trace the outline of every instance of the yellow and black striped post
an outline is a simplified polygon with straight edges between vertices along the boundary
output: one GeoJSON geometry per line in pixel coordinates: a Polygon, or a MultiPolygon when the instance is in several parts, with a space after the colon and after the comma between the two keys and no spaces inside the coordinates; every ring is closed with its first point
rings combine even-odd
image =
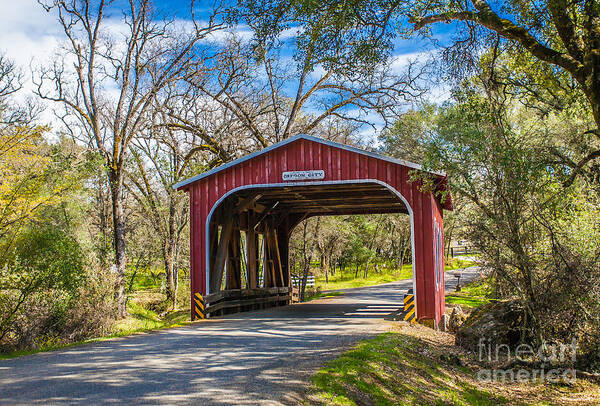
{"type": "Polygon", "coordinates": [[[416,322],[415,311],[415,300],[414,295],[411,290],[409,293],[404,295],[404,307],[402,316],[404,321],[412,322],[416,322]]]}
{"type": "Polygon", "coordinates": [[[194,296],[194,320],[203,319],[207,318],[206,317],[206,308],[205,301],[203,297],[200,293],[195,293],[194,296]]]}

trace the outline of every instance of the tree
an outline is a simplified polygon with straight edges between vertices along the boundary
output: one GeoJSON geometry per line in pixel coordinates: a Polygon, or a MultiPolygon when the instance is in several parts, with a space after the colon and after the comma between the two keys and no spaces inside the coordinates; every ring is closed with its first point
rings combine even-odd
{"type": "Polygon", "coordinates": [[[128,179],[126,187],[136,201],[144,219],[159,237],[166,278],[167,301],[173,310],[177,307],[178,276],[182,236],[189,221],[189,202],[184,194],[173,189],[174,184],[206,168],[202,161],[203,144],[198,144],[198,136],[162,124],[169,121],[165,116],[164,107],[157,106],[154,111],[153,119],[142,134],[133,143],[132,159],[133,163],[128,171],[128,179]]]}
{"type": "MultiPolygon", "coordinates": [[[[355,55],[356,36],[348,35],[335,43],[335,54],[326,53],[318,37],[324,31],[329,30],[329,16],[326,12],[315,18],[299,19],[299,15],[282,11],[285,7],[284,2],[267,3],[243,2],[236,16],[238,21],[248,24],[255,37],[249,42],[232,35],[224,45],[217,58],[219,68],[208,75],[204,72],[192,81],[198,92],[189,95],[203,104],[207,98],[227,111],[227,115],[238,121],[240,136],[240,149],[254,151],[300,133],[327,137],[328,128],[338,125],[375,126],[373,115],[387,123],[393,121],[400,111],[404,102],[423,93],[418,83],[425,71],[425,67],[413,63],[402,72],[395,71],[382,60],[355,55]],[[289,31],[284,30],[289,24],[297,27],[297,33],[288,38],[289,31]],[[282,52],[293,52],[293,58],[281,58],[282,52]],[[271,20],[274,15],[278,16],[276,24],[271,20]]],[[[173,125],[185,126],[191,130],[198,126],[193,119],[172,113],[173,125]]],[[[206,136],[206,142],[212,144],[207,131],[198,131],[206,136]]],[[[222,147],[217,154],[225,155],[222,147]]]]}
{"type": "MultiPolygon", "coordinates": [[[[540,75],[528,75],[528,80],[519,82],[521,92],[535,93],[549,82],[559,83],[566,77],[572,82],[570,95],[563,100],[569,100],[579,91],[585,101],[593,125],[584,132],[600,140],[600,30],[600,2],[593,0],[525,2],[500,1],[492,3],[481,0],[431,2],[419,0],[406,1],[355,0],[344,2],[316,2],[305,0],[285,0],[272,4],[273,17],[266,21],[261,32],[264,37],[273,39],[271,32],[280,32],[287,28],[297,28],[280,17],[292,14],[295,22],[312,19],[308,26],[316,26],[325,17],[327,28],[316,33],[310,30],[302,31],[303,45],[315,42],[319,53],[331,57],[340,49],[337,45],[353,34],[356,38],[347,54],[349,60],[370,61],[376,59],[385,60],[393,49],[393,37],[412,37],[415,32],[430,35],[430,27],[437,23],[457,23],[456,38],[444,46],[445,67],[450,69],[451,76],[463,78],[477,70],[481,53],[493,48],[500,48],[517,56],[528,55],[532,60],[512,66],[514,71],[525,71],[533,64],[540,75]]],[[[575,162],[562,155],[561,159],[570,165],[573,176],[571,182],[585,167],[600,157],[600,148],[595,147],[575,162]]],[[[254,8],[270,7],[259,3],[254,8]]],[[[439,46],[440,41],[436,38],[434,43],[439,46]]]]}
{"type": "Polygon", "coordinates": [[[188,77],[196,55],[201,49],[199,41],[218,29],[217,12],[203,26],[194,22],[190,27],[176,26],[173,19],[162,19],[150,0],[130,0],[118,23],[119,30],[115,32],[108,14],[110,4],[102,0],[71,0],[42,3],[46,10],[56,12],[66,39],[65,47],[62,54],[51,68],[40,68],[36,93],[43,99],[55,102],[64,107],[59,117],[72,136],[102,154],[108,175],[112,212],[114,255],[114,269],[117,275],[115,296],[118,302],[118,317],[126,316],[125,286],[124,279],[126,263],[126,232],[123,202],[125,165],[133,139],[138,135],[146,121],[154,99],[164,88],[188,77]],[[72,61],[73,69],[69,67],[65,60],[72,61]]]}
{"type": "Polygon", "coordinates": [[[39,213],[43,209],[64,199],[64,192],[72,187],[78,178],[66,165],[72,161],[59,159],[44,137],[47,127],[34,125],[31,120],[32,110],[27,106],[20,106],[14,99],[14,94],[20,90],[20,74],[11,61],[0,55],[0,117],[2,121],[0,127],[0,262],[20,234],[39,213]]]}
{"type": "MultiPolygon", "coordinates": [[[[587,100],[597,128],[587,130],[600,139],[600,3],[594,0],[582,0],[570,2],[553,0],[548,0],[541,3],[501,2],[494,5],[495,9],[488,2],[481,0],[472,0],[467,2],[452,1],[433,5],[423,2],[415,2],[414,14],[410,17],[415,30],[420,30],[432,24],[439,22],[459,21],[464,22],[470,39],[482,39],[476,29],[483,28],[507,40],[508,46],[513,47],[515,52],[525,52],[546,64],[554,66],[554,77],[566,73],[575,81],[587,100]]],[[[573,170],[577,173],[587,164],[600,156],[600,149],[595,149],[574,164],[573,170]]]]}
{"type": "MultiPolygon", "coordinates": [[[[579,119],[564,112],[554,113],[544,121],[538,119],[539,110],[519,103],[520,99],[489,85],[490,74],[485,70],[467,81],[455,92],[454,100],[427,114],[416,115],[423,119],[423,125],[414,127],[427,129],[427,134],[421,137],[425,166],[446,172],[454,195],[462,199],[464,207],[455,219],[466,231],[470,242],[477,247],[497,297],[518,300],[526,316],[521,322],[521,340],[542,344],[550,339],[568,343],[576,335],[585,337],[586,351],[596,360],[598,336],[590,332],[596,329],[600,320],[596,315],[598,289],[583,286],[594,286],[600,275],[597,258],[599,235],[598,220],[589,220],[598,210],[597,192],[592,183],[582,176],[565,188],[564,182],[571,174],[562,170],[561,163],[548,164],[555,141],[548,139],[547,134],[571,131],[572,122],[579,119]],[[589,237],[582,242],[582,231],[589,237]]],[[[389,145],[399,145],[404,132],[398,132],[399,139],[389,145]]]]}

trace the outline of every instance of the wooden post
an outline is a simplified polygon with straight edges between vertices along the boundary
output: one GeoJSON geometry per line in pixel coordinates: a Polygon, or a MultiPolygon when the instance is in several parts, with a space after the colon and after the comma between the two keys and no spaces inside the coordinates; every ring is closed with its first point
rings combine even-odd
{"type": "Polygon", "coordinates": [[[271,233],[271,236],[273,244],[272,248],[274,252],[274,261],[276,265],[276,275],[278,276],[276,286],[283,287],[284,285],[284,279],[283,275],[282,264],[280,254],[277,234],[274,228],[271,233]]]}
{"type": "Polygon", "coordinates": [[[258,287],[258,279],[257,256],[257,234],[253,229],[249,229],[246,233],[246,265],[248,276],[248,289],[254,289],[258,287]]]}
{"type": "Polygon", "coordinates": [[[209,255],[208,259],[209,263],[210,276],[211,278],[215,268],[215,262],[218,248],[219,236],[218,218],[216,215],[211,222],[210,228],[209,255]]]}
{"type": "Polygon", "coordinates": [[[236,228],[232,231],[228,246],[228,259],[227,264],[226,287],[227,290],[232,289],[241,289],[241,274],[240,251],[240,230],[236,228]]]}
{"type": "Polygon", "coordinates": [[[275,286],[275,282],[273,266],[273,258],[271,248],[270,228],[265,224],[263,236],[263,243],[264,251],[263,255],[264,261],[263,271],[264,279],[264,287],[271,287],[275,286]]]}
{"type": "Polygon", "coordinates": [[[287,286],[291,287],[290,278],[289,253],[289,239],[288,228],[287,221],[278,228],[277,236],[283,277],[283,285],[281,285],[285,287],[287,286]]]}
{"type": "Polygon", "coordinates": [[[214,263],[214,267],[210,273],[210,293],[214,293],[220,290],[222,281],[224,267],[227,256],[227,251],[233,228],[233,220],[228,212],[229,211],[224,211],[223,219],[225,220],[225,224],[223,224],[214,263]]]}
{"type": "Polygon", "coordinates": [[[246,236],[246,263],[248,286],[249,289],[254,289],[258,287],[258,249],[257,245],[258,241],[256,229],[254,229],[255,221],[255,216],[253,212],[249,210],[248,212],[248,216],[246,236]]]}

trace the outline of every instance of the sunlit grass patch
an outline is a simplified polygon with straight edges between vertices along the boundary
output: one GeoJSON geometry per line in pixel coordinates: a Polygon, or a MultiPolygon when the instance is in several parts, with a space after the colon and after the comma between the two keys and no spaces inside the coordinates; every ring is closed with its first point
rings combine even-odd
{"type": "Polygon", "coordinates": [[[479,280],[467,284],[463,286],[461,292],[450,292],[446,294],[446,304],[453,304],[473,308],[478,307],[489,302],[490,287],[486,280],[479,280]]]}
{"type": "MultiPolygon", "coordinates": [[[[324,275],[315,277],[315,285],[325,291],[370,286],[393,282],[400,280],[412,279],[412,264],[404,264],[401,269],[380,266],[378,271],[370,269],[365,279],[361,269],[357,274],[355,268],[348,266],[343,272],[337,271],[335,275],[329,277],[327,283],[324,275]]],[[[446,271],[450,271],[458,269],[478,265],[474,262],[469,260],[458,258],[454,258],[446,264],[446,271]]]]}
{"type": "Polygon", "coordinates": [[[334,292],[317,293],[313,295],[309,296],[305,298],[305,302],[318,299],[335,297],[344,295],[343,294],[343,292],[334,291],[334,292]]]}
{"type": "Polygon", "coordinates": [[[147,309],[134,302],[130,302],[128,305],[129,316],[122,320],[116,321],[114,329],[116,335],[124,335],[142,331],[158,329],[187,324],[190,318],[189,310],[182,310],[170,313],[161,318],[156,312],[147,309]]]}
{"type": "Polygon", "coordinates": [[[330,362],[312,378],[315,404],[359,405],[364,404],[389,405],[412,404],[493,405],[506,403],[506,399],[487,390],[475,386],[471,371],[440,361],[441,350],[420,339],[396,332],[390,332],[362,342],[335,360],[330,362]]]}

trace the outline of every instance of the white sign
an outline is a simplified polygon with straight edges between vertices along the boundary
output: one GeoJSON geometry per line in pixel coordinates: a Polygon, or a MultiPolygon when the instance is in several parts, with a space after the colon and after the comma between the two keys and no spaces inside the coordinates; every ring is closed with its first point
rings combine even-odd
{"type": "Polygon", "coordinates": [[[282,179],[285,181],[308,180],[319,180],[324,179],[325,175],[324,170],[310,170],[306,171],[291,171],[282,173],[282,179]]]}

